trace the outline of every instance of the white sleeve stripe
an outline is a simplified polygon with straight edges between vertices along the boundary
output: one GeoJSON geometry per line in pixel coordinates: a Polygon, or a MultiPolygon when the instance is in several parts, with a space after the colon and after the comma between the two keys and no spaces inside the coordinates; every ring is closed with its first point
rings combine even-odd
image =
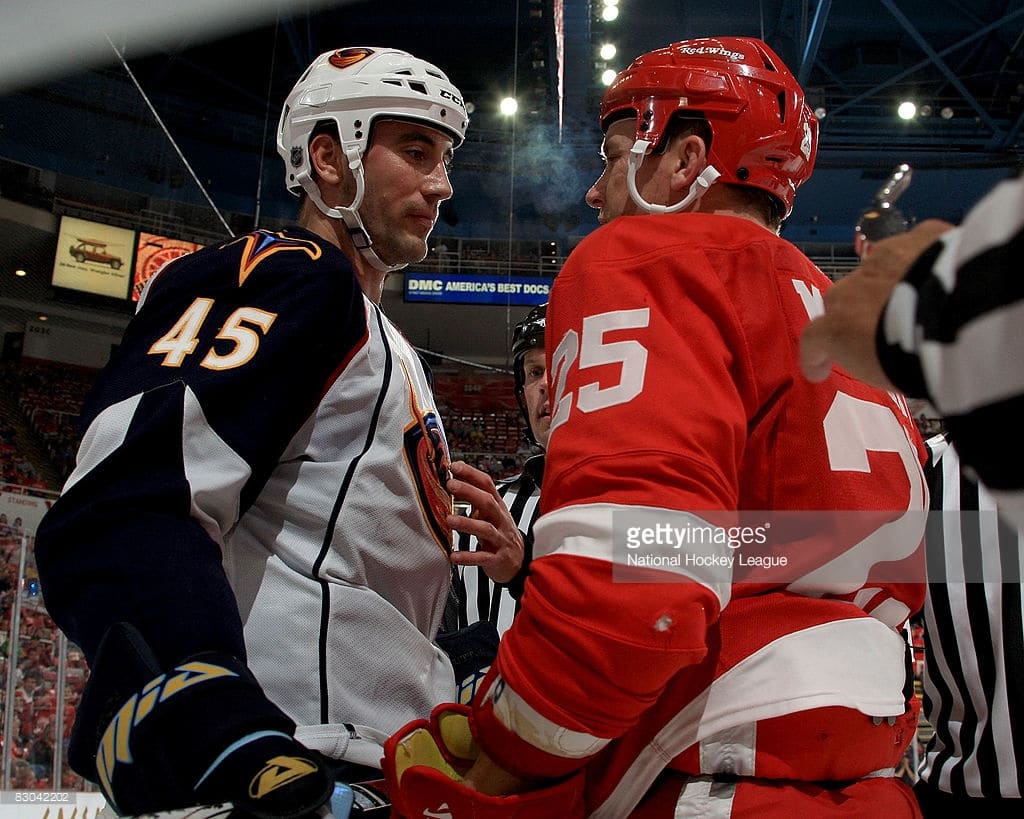
{"type": "Polygon", "coordinates": [[[961,327],[954,342],[950,344],[924,339],[918,344],[921,366],[936,406],[944,415],[961,415],[981,407],[1024,393],[1024,368],[993,367],[992,362],[1001,360],[1006,349],[1024,349],[1024,302],[1018,302],[979,316],[961,327]]]}
{"type": "Polygon", "coordinates": [[[498,675],[484,696],[484,702],[490,700],[496,717],[503,726],[524,741],[546,753],[565,758],[576,759],[588,757],[598,752],[609,743],[610,739],[600,738],[584,732],[573,731],[546,718],[534,709],[498,675]]]}
{"type": "Polygon", "coordinates": [[[1024,187],[1019,180],[1003,180],[969,212],[960,229],[947,232],[940,239],[944,246],[933,267],[933,272],[942,283],[948,293],[955,288],[959,270],[972,259],[1008,243],[1021,229],[1021,217],[1024,212],[1024,187]]]}
{"type": "Polygon", "coordinates": [[[1007,521],[1017,528],[1024,529],[1024,490],[999,490],[989,489],[990,495],[994,498],[1000,513],[1007,521]]]}
{"type": "Polygon", "coordinates": [[[737,783],[733,781],[722,781],[710,776],[701,776],[697,777],[688,777],[677,799],[672,819],[730,819],[733,815],[737,783]]]}
{"type": "Polygon", "coordinates": [[[250,467],[215,431],[209,423],[198,398],[191,388],[186,387],[184,394],[182,441],[184,471],[190,490],[191,515],[222,548],[228,531],[238,521],[241,490],[251,475],[250,467]]]}
{"type": "Polygon", "coordinates": [[[664,768],[665,763],[704,738],[719,736],[723,731],[777,717],[818,708],[837,706],[855,709],[866,715],[884,717],[902,715],[906,708],[903,694],[905,638],[873,618],[866,617],[828,622],[786,634],[762,647],[717,678],[709,687],[690,701],[641,749],[615,789],[591,815],[589,819],[611,819],[628,815],[664,768]],[[817,658],[809,664],[806,657],[817,658]]]}
{"type": "MultiPolygon", "coordinates": [[[[622,567],[637,565],[628,562],[625,538],[618,528],[626,516],[632,523],[646,519],[673,526],[680,530],[703,528],[722,529],[693,514],[676,510],[609,504],[587,504],[567,507],[542,515],[534,526],[534,559],[552,554],[581,556],[609,562],[622,567]]],[[[651,569],[698,582],[716,595],[721,609],[730,601],[732,573],[731,550],[727,543],[711,541],[702,543],[687,543],[687,552],[706,558],[705,565],[696,565],[698,561],[680,565],[664,563],[651,569]]]]}
{"type": "Polygon", "coordinates": [[[920,331],[916,323],[918,293],[915,287],[905,281],[897,284],[890,295],[889,304],[882,317],[884,335],[889,343],[896,344],[906,353],[916,354],[918,348],[920,331]]]}
{"type": "Polygon", "coordinates": [[[66,482],[62,491],[65,492],[119,448],[123,444],[133,417],[142,398],[142,394],[138,394],[107,407],[93,420],[85,434],[79,452],[76,467],[66,482]]]}

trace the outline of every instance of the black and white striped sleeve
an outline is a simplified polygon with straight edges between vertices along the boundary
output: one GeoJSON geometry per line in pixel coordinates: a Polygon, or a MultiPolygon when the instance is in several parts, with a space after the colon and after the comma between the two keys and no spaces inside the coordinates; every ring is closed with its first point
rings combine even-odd
{"type": "Polygon", "coordinates": [[[971,210],[961,226],[946,233],[917,260],[893,292],[878,328],[879,359],[893,383],[909,395],[926,398],[945,416],[947,428],[965,465],[972,468],[995,495],[1001,511],[1017,525],[1024,525],[1024,439],[1014,430],[1024,413],[1024,278],[1019,272],[1024,251],[1024,176],[1000,183],[971,210]]]}
{"type": "MultiPolygon", "coordinates": [[[[956,451],[940,435],[926,441],[930,459],[925,469],[931,495],[931,508],[926,535],[928,583],[924,613],[925,635],[925,715],[935,731],[920,769],[921,780],[936,792],[928,804],[945,794],[960,800],[1019,800],[1024,793],[1024,693],[1019,685],[1024,671],[1024,625],[1022,621],[1022,581],[1024,577],[1020,534],[995,514],[995,503],[985,488],[961,473],[956,451]]],[[[997,815],[976,804],[971,815],[997,815]]],[[[925,816],[950,814],[925,811],[925,816]]]]}
{"type": "MultiPolygon", "coordinates": [[[[464,627],[479,621],[489,621],[495,625],[500,635],[510,627],[520,604],[509,585],[497,584],[490,580],[480,567],[465,566],[460,568],[456,582],[459,601],[458,627],[464,627]]],[[[524,473],[514,480],[499,483],[497,489],[524,537],[527,553],[525,558],[528,562],[532,549],[532,528],[539,515],[539,487],[528,473],[524,473]]],[[[459,532],[455,546],[459,550],[473,550],[477,548],[476,538],[459,532]]]]}

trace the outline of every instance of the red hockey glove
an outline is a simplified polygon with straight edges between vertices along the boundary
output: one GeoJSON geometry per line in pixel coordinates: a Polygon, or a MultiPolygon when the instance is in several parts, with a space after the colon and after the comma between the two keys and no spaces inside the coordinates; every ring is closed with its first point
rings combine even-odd
{"type": "Polygon", "coordinates": [[[479,752],[470,730],[468,718],[471,708],[453,703],[436,706],[429,720],[417,720],[408,724],[386,742],[383,766],[396,816],[405,819],[421,819],[425,817],[442,817],[449,819],[576,819],[583,817],[583,772],[548,787],[506,797],[488,796],[466,787],[461,781],[479,752]]]}

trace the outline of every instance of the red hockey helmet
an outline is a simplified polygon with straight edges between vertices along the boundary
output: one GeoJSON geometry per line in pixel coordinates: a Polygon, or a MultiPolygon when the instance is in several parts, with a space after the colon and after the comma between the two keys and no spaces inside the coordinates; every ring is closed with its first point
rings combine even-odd
{"type": "Polygon", "coordinates": [[[657,147],[673,114],[680,111],[700,112],[707,120],[713,133],[708,162],[720,172],[722,182],[757,187],[775,195],[783,204],[786,217],[792,210],[795,191],[812,173],[817,143],[817,123],[793,74],[763,41],[744,37],[724,37],[683,41],[642,55],[617,76],[603,98],[600,115],[603,130],[622,116],[635,116],[637,137],[657,147]]]}

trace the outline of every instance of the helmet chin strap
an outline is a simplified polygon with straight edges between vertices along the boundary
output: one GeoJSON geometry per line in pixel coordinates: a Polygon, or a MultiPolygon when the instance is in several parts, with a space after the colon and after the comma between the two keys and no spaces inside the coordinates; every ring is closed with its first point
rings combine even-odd
{"type": "Polygon", "coordinates": [[[638,139],[631,148],[628,160],[627,179],[627,185],[632,199],[641,208],[649,213],[655,214],[674,213],[682,210],[697,202],[710,187],[722,175],[713,165],[708,165],[694,181],[685,198],[671,206],[654,204],[646,201],[637,189],[636,182],[637,173],[651,147],[650,141],[638,139]]]}
{"type": "Polygon", "coordinates": [[[352,203],[345,207],[330,207],[324,201],[316,184],[309,180],[310,184],[303,186],[309,196],[321,211],[330,218],[343,220],[355,247],[373,268],[386,273],[398,271],[406,267],[407,263],[390,265],[382,260],[373,249],[373,243],[358,212],[365,194],[365,177],[361,159],[361,153],[357,147],[347,147],[345,151],[349,168],[352,172],[356,186],[356,191],[352,203]]]}

